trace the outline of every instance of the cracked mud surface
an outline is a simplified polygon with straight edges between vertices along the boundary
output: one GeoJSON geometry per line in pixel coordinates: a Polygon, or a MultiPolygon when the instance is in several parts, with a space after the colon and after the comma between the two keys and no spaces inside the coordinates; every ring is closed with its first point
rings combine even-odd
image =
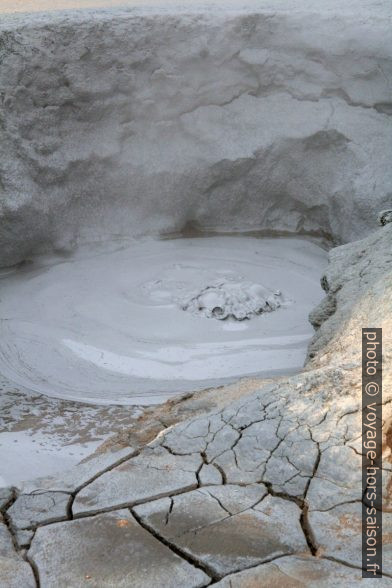
{"type": "Polygon", "coordinates": [[[360,387],[360,325],[367,321],[384,327],[384,442],[383,551],[384,579],[378,580],[382,586],[392,583],[392,506],[390,488],[392,483],[391,434],[391,296],[392,228],[391,224],[367,239],[334,250],[323,282],[328,284],[327,296],[337,296],[332,315],[325,313],[310,348],[316,350],[302,375],[251,385],[244,395],[229,389],[227,403],[222,398],[225,388],[203,396],[188,397],[151,411],[139,419],[138,429],[115,439],[90,459],[61,477],[36,480],[0,493],[3,520],[0,528],[2,568],[10,584],[47,587],[112,586],[206,586],[212,583],[223,588],[343,586],[372,582],[361,578],[361,458],[359,446],[361,408],[360,387]],[[199,404],[199,415],[185,419],[187,402],[190,411],[199,404]]]}

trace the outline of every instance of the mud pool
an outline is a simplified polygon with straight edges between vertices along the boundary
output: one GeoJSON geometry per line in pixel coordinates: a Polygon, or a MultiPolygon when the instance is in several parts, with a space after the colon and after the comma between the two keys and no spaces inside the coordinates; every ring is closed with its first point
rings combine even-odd
{"type": "Polygon", "coordinates": [[[86,244],[70,256],[42,256],[13,270],[4,270],[1,282],[1,321],[0,370],[16,386],[49,396],[98,404],[146,405],[162,402],[175,393],[214,386],[247,376],[270,376],[295,372],[303,366],[307,345],[314,331],[308,321],[308,313],[322,298],[320,278],[326,259],[326,251],[316,243],[302,238],[258,238],[243,236],[215,236],[200,238],[125,240],[86,244]]]}

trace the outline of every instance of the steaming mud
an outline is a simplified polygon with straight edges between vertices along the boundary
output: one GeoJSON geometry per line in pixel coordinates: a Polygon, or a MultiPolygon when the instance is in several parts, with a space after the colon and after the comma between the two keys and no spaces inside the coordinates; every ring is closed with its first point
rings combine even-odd
{"type": "Polygon", "coordinates": [[[326,260],[326,252],[314,242],[298,238],[277,238],[213,237],[165,240],[125,241],[85,245],[68,258],[58,256],[44,257],[2,276],[0,314],[1,320],[0,371],[17,385],[54,397],[106,404],[151,404],[163,401],[173,394],[224,383],[239,377],[253,375],[268,376],[296,371],[302,367],[308,342],[313,331],[307,319],[308,313],[322,298],[319,279],[326,260]]]}

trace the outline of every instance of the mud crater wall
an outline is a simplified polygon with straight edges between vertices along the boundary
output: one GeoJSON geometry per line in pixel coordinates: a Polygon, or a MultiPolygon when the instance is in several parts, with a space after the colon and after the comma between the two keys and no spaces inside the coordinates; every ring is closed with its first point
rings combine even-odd
{"type": "Polygon", "coordinates": [[[376,226],[376,211],[390,204],[392,196],[392,30],[388,3],[378,3],[376,9],[360,11],[361,1],[350,10],[319,11],[308,9],[272,10],[216,10],[185,13],[119,10],[3,17],[0,26],[0,228],[0,266],[13,264],[43,248],[72,249],[78,240],[120,235],[141,235],[180,230],[190,221],[205,229],[236,230],[265,229],[329,234],[338,244],[362,237],[376,226]]]}

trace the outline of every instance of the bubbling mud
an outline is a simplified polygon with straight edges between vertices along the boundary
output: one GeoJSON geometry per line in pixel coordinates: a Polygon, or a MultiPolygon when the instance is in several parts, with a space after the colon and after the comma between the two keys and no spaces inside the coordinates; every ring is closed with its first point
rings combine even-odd
{"type": "Polygon", "coordinates": [[[122,241],[84,245],[71,257],[42,257],[1,277],[1,310],[0,371],[16,384],[30,390],[61,398],[106,404],[150,404],[164,401],[173,394],[229,382],[236,378],[253,375],[268,376],[295,372],[302,367],[312,330],[307,318],[309,311],[323,298],[319,279],[326,262],[326,252],[318,244],[302,238],[259,238],[240,236],[222,236],[160,240],[122,241]]]}
{"type": "Polygon", "coordinates": [[[225,320],[229,318],[240,321],[251,318],[264,312],[270,312],[280,307],[282,303],[282,295],[280,291],[273,292],[260,285],[249,282],[233,281],[228,280],[224,282],[219,282],[205,287],[198,293],[182,303],[181,307],[185,310],[209,318],[214,318],[220,320],[225,320]]]}

